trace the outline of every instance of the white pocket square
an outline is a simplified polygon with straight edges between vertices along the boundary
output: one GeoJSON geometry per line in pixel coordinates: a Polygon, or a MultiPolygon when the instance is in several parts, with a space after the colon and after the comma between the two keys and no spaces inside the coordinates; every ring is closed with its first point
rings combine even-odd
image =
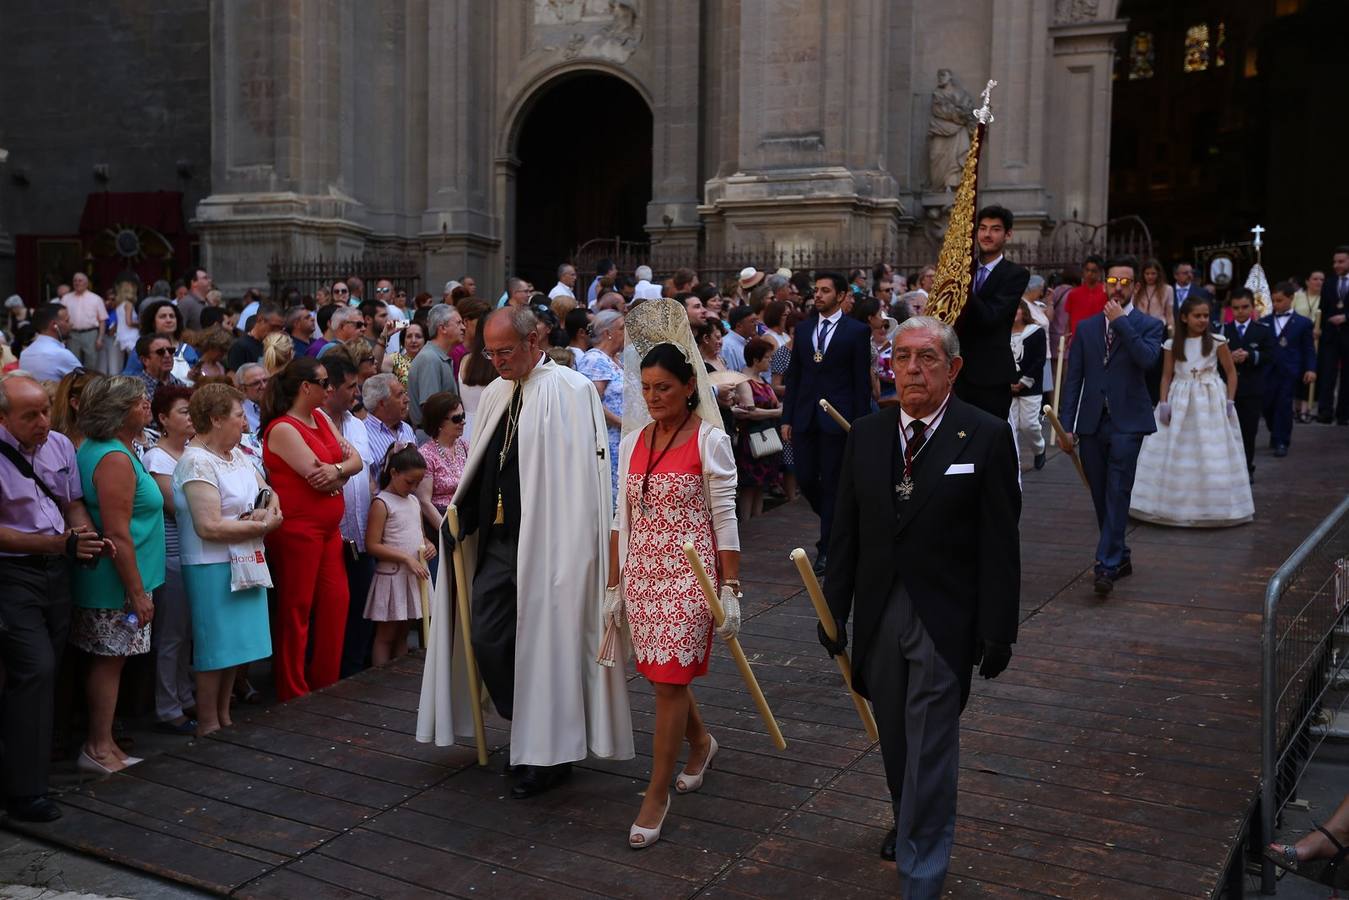
{"type": "Polygon", "coordinates": [[[945,474],[950,475],[972,474],[975,472],[974,465],[970,463],[953,463],[946,469],[945,474]]]}

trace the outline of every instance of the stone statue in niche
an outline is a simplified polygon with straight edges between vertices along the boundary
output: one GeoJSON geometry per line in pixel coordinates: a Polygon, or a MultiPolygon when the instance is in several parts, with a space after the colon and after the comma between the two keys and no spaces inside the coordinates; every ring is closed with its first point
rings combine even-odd
{"type": "Polygon", "coordinates": [[[547,52],[559,52],[567,60],[579,57],[604,58],[620,64],[625,63],[641,42],[643,35],[637,0],[534,0],[534,23],[535,45],[547,52]]]}
{"type": "Polygon", "coordinates": [[[937,72],[937,86],[933,93],[928,134],[928,188],[932,191],[949,191],[959,186],[966,154],[970,148],[973,125],[974,99],[963,89],[950,70],[943,68],[937,72]]]}

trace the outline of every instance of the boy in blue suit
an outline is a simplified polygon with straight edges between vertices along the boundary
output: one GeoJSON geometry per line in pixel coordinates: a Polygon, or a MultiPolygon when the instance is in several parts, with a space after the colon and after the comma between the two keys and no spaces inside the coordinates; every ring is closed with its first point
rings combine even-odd
{"type": "Polygon", "coordinates": [[[1264,415],[1270,434],[1275,457],[1286,457],[1290,445],[1293,422],[1292,404],[1297,383],[1312,384],[1316,379],[1316,355],[1312,320],[1292,311],[1293,297],[1297,289],[1293,282],[1284,281],[1276,285],[1272,293],[1273,313],[1261,319],[1261,323],[1269,328],[1273,335],[1273,364],[1267,373],[1264,415]]]}
{"type": "Polygon", "coordinates": [[[1066,434],[1059,442],[1065,453],[1079,451],[1092,495],[1100,533],[1095,562],[1095,592],[1100,595],[1109,594],[1115,581],[1132,573],[1130,550],[1124,540],[1137,461],[1144,436],[1157,431],[1146,380],[1148,371],[1157,363],[1165,330],[1163,323],[1133,307],[1138,263],[1129,256],[1108,262],[1106,282],[1107,301],[1103,312],[1079,322],[1069,353],[1063,387],[1061,414],[1066,434]]]}

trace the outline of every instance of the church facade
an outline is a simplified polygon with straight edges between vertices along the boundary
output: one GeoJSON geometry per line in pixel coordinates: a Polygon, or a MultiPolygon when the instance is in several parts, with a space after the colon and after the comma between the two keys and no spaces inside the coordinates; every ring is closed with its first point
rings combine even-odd
{"type": "MultiPolygon", "coordinates": [[[[664,249],[842,245],[898,249],[937,246],[950,193],[945,177],[984,84],[992,78],[994,124],[982,157],[981,200],[1011,207],[1025,238],[1067,220],[1106,221],[1114,49],[1127,24],[1116,18],[1118,0],[520,0],[195,0],[209,65],[202,109],[210,125],[184,206],[203,263],[227,292],[262,283],[273,256],[300,260],[392,252],[419,256],[425,286],[470,273],[497,291],[502,277],[522,266],[523,244],[558,239],[553,257],[589,236],[660,242],[664,249]],[[567,171],[540,181],[531,170],[549,158],[566,160],[567,171]],[[631,208],[635,219],[615,222],[609,207],[631,208]],[[635,166],[638,178],[608,183],[635,166]]],[[[11,184],[0,195],[0,235],[15,231],[11,184]]],[[[23,209],[20,230],[51,231],[35,209],[23,209]]],[[[111,147],[113,173],[135,169],[111,147]]]]}

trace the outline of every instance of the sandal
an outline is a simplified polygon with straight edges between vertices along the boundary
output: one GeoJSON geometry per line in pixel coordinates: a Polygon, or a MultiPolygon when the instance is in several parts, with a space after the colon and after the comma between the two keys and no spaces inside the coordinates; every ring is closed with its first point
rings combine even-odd
{"type": "Polygon", "coordinates": [[[1299,861],[1296,856],[1296,845],[1282,844],[1270,844],[1265,848],[1264,855],[1277,866],[1287,871],[1328,886],[1339,888],[1349,887],[1349,865],[1345,865],[1346,858],[1349,858],[1349,849],[1324,827],[1315,824],[1315,829],[1323,834],[1331,843],[1336,851],[1334,857],[1299,861]]]}

